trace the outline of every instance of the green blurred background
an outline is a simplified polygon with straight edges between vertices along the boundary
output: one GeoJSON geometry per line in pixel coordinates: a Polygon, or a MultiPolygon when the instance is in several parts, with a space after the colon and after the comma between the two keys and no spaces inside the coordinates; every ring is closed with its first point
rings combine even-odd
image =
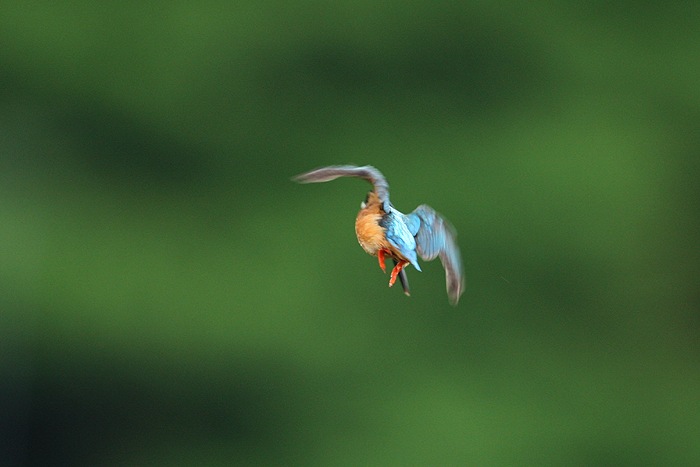
{"type": "Polygon", "coordinates": [[[409,2],[3,2],[0,12],[0,379],[3,415],[2,456],[5,465],[700,465],[699,167],[700,137],[700,2],[409,2]],[[388,177],[395,206],[405,211],[428,202],[457,226],[468,286],[457,309],[448,306],[442,268],[437,260],[409,273],[414,296],[405,298],[356,243],[353,219],[369,185],[349,178],[322,185],[296,185],[289,177],[317,166],[350,163],[375,165],[388,177]]]}

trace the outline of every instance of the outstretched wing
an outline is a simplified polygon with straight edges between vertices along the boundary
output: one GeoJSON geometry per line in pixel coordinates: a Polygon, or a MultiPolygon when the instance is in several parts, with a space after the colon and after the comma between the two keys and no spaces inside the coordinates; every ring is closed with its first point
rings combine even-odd
{"type": "Polygon", "coordinates": [[[463,291],[464,283],[462,262],[460,252],[456,242],[456,232],[449,222],[428,205],[421,205],[411,213],[407,215],[409,231],[415,236],[417,253],[424,260],[429,261],[439,256],[446,273],[446,284],[448,296],[452,304],[456,305],[463,291]]]}
{"type": "Polygon", "coordinates": [[[338,166],[331,166],[319,168],[296,176],[292,179],[300,183],[308,183],[325,182],[333,180],[340,177],[355,177],[364,179],[368,181],[372,184],[379,199],[385,206],[389,204],[389,187],[385,178],[379,170],[371,166],[363,166],[361,167],[349,165],[342,165],[338,166]]]}

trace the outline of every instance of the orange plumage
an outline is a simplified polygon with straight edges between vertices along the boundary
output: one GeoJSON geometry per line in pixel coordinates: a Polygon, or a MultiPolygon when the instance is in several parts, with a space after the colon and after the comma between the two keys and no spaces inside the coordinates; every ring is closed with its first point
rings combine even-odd
{"type": "Polygon", "coordinates": [[[358,214],[356,219],[355,228],[358,241],[362,248],[369,254],[373,256],[377,256],[379,265],[382,270],[386,272],[385,261],[385,256],[391,257],[395,262],[396,265],[392,271],[389,285],[392,286],[401,272],[403,274],[401,280],[406,294],[409,295],[407,280],[401,270],[410,262],[387,240],[385,228],[380,225],[380,221],[386,213],[380,208],[381,204],[376,193],[370,192],[366,200],[358,214]]]}
{"type": "Polygon", "coordinates": [[[378,250],[388,250],[390,247],[385,235],[385,230],[378,224],[383,214],[380,207],[376,194],[370,193],[368,200],[363,208],[358,213],[355,224],[355,229],[358,241],[364,250],[369,254],[373,256],[377,255],[378,250]]]}

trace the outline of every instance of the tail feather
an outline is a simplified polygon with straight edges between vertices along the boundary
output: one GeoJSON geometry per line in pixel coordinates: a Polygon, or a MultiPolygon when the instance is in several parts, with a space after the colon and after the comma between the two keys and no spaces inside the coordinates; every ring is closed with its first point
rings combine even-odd
{"type": "MultiPolygon", "coordinates": [[[[402,286],[405,295],[410,296],[410,292],[408,280],[407,275],[405,269],[403,269],[398,273],[398,278],[402,286]]],[[[399,263],[395,260],[392,260],[395,266],[399,263]]]]}

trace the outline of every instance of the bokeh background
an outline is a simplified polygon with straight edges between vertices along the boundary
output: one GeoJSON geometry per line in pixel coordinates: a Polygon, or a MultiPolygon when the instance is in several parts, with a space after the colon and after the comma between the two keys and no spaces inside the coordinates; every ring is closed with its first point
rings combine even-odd
{"type": "Polygon", "coordinates": [[[278,2],[6,2],[0,8],[0,373],[3,465],[700,465],[700,328],[699,303],[700,3],[684,2],[278,2]],[[408,269],[414,296],[404,297],[357,244],[352,223],[369,185],[351,178],[318,185],[296,185],[289,177],[317,166],[350,163],[375,165],[388,177],[395,206],[408,212],[421,203],[431,204],[457,226],[468,286],[457,309],[448,305],[440,262],[425,263],[423,273],[408,269]]]}

